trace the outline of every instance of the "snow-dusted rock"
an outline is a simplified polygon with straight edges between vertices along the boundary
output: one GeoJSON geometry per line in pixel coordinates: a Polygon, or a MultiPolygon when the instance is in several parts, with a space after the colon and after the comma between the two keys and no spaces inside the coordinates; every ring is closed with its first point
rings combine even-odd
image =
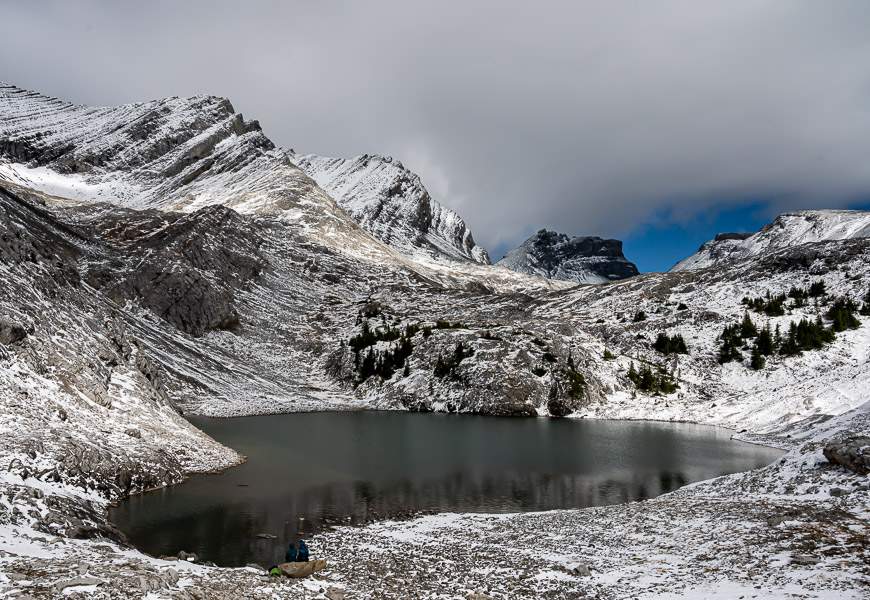
{"type": "Polygon", "coordinates": [[[602,283],[631,277],[638,274],[637,267],[623,256],[622,241],[591,236],[583,237],[570,237],[564,234],[541,229],[516,248],[510,251],[495,264],[515,271],[553,279],[572,281],[582,283],[602,283]]]}
{"type": "Polygon", "coordinates": [[[718,234],[715,239],[702,245],[698,252],[677,263],[670,271],[681,271],[705,268],[731,261],[735,261],[757,256],[763,253],[808,243],[870,237],[870,211],[840,210],[809,210],[779,215],[775,220],[754,234],[734,233],[718,234]]]}
{"type": "Polygon", "coordinates": [[[829,443],[824,448],[823,452],[825,457],[831,462],[842,466],[861,475],[865,475],[870,473],[870,437],[864,436],[859,436],[829,443]]]}
{"type": "Polygon", "coordinates": [[[0,344],[6,345],[10,345],[19,341],[25,338],[27,334],[26,330],[22,325],[4,317],[0,317],[0,344]]]}
{"type": "Polygon", "coordinates": [[[476,244],[470,229],[460,215],[432,199],[418,175],[405,168],[401,162],[390,157],[366,154],[352,159],[332,158],[309,154],[292,156],[293,160],[326,191],[367,231],[386,243],[410,255],[421,254],[434,258],[445,258],[489,264],[489,257],[486,250],[476,244]]]}

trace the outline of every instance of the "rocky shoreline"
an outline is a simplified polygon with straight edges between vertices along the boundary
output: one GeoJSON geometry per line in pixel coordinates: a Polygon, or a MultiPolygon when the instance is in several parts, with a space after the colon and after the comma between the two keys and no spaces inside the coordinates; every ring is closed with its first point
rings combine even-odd
{"type": "Polygon", "coordinates": [[[0,503],[4,508],[0,525],[0,590],[3,598],[85,597],[90,598],[268,598],[289,596],[305,598],[573,598],[712,597],[860,598],[870,589],[870,486],[866,475],[826,461],[823,449],[843,440],[870,435],[870,402],[857,410],[791,435],[792,450],[768,467],[693,484],[651,500],[588,509],[502,515],[440,514],[331,530],[318,535],[312,542],[313,553],[328,559],[330,568],[322,575],[301,581],[271,579],[259,568],[230,569],[149,557],[127,546],[106,518],[106,502],[71,486],[6,475],[0,481],[0,503]]]}

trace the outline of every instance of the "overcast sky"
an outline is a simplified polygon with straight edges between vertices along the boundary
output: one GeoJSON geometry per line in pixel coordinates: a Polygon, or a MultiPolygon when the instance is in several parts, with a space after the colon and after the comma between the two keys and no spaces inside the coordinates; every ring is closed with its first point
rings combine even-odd
{"type": "Polygon", "coordinates": [[[544,225],[567,233],[626,237],[651,225],[690,224],[745,202],[772,212],[783,208],[842,206],[870,198],[870,3],[865,1],[593,2],[215,2],[0,2],[0,79],[85,104],[108,104],[199,93],[227,96],[247,118],[257,118],[275,143],[298,151],[341,156],[369,153],[391,154],[419,173],[435,198],[459,211],[470,223],[478,241],[499,254],[544,225]]]}

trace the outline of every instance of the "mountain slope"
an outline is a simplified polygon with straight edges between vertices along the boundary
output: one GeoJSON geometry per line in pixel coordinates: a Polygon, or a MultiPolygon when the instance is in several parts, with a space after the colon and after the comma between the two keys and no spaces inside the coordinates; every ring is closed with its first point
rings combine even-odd
{"type": "Polygon", "coordinates": [[[740,260],[759,255],[762,253],[813,242],[870,237],[870,211],[836,210],[809,210],[779,215],[773,222],[753,234],[720,234],[713,240],[702,245],[697,253],[677,263],[670,271],[681,271],[705,268],[726,262],[740,260]]]}
{"type": "Polygon", "coordinates": [[[622,252],[622,241],[610,239],[606,240],[598,237],[570,237],[563,234],[542,229],[523,242],[520,246],[510,251],[496,264],[515,271],[553,279],[572,281],[583,283],[602,283],[638,275],[637,267],[625,258],[622,252]]]}
{"type": "Polygon", "coordinates": [[[331,158],[308,154],[293,156],[293,160],[326,191],[365,229],[386,243],[410,255],[422,253],[431,258],[446,257],[452,259],[489,264],[489,257],[483,248],[476,245],[469,227],[457,213],[432,199],[419,177],[394,158],[368,154],[351,159],[331,158]]]}
{"type": "Polygon", "coordinates": [[[263,134],[257,121],[246,121],[225,98],[206,96],[164,99],[113,107],[84,107],[5,84],[0,84],[0,174],[7,180],[56,196],[80,202],[105,202],[136,209],[154,208],[175,211],[192,211],[217,203],[243,213],[279,215],[289,224],[302,231],[361,253],[383,253],[370,236],[362,235],[355,223],[328,195],[263,134]]]}

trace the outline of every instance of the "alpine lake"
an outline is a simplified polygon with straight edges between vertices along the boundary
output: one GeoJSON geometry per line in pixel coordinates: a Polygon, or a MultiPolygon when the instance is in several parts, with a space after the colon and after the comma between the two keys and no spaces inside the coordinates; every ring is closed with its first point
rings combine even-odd
{"type": "Polygon", "coordinates": [[[403,518],[426,512],[466,512],[499,513],[581,508],[651,498],[695,481],[767,465],[782,456],[779,450],[732,440],[730,430],[682,423],[503,417],[368,411],[311,413],[231,418],[190,417],[191,422],[219,441],[248,457],[245,463],[219,474],[197,475],[182,484],[131,497],[110,511],[110,518],[138,548],[154,556],[174,555],[182,549],[221,566],[270,565],[282,561],[286,546],[300,535],[307,538],[332,525],[360,525],[375,520],[403,518]]]}

